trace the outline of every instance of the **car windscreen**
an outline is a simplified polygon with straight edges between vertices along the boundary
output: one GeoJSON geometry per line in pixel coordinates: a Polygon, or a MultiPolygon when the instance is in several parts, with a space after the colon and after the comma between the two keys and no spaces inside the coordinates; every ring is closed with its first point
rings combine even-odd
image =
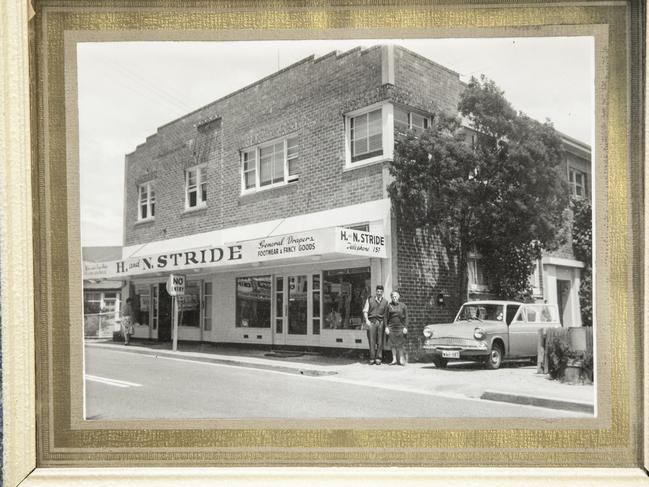
{"type": "Polygon", "coordinates": [[[503,317],[503,305],[491,304],[465,304],[458,315],[457,321],[464,320],[468,321],[477,320],[487,320],[502,321],[503,317]]]}
{"type": "Polygon", "coordinates": [[[559,320],[557,312],[557,308],[554,306],[543,304],[530,304],[526,305],[527,311],[527,321],[531,323],[537,323],[558,322],[559,320]]]}

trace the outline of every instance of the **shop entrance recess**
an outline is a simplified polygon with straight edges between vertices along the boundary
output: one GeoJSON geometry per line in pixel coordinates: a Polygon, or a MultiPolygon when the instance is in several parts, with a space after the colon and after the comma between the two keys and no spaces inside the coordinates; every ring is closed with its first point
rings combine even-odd
{"type": "Polygon", "coordinates": [[[291,275],[275,275],[273,290],[274,295],[273,304],[274,321],[273,334],[273,344],[282,345],[318,345],[320,332],[321,318],[321,277],[320,272],[291,275]]]}

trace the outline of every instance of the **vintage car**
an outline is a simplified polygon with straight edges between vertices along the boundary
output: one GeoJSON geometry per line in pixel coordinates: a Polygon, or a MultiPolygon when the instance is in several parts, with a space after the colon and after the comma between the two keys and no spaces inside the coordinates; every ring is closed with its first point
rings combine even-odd
{"type": "Polygon", "coordinates": [[[425,338],[423,349],[426,354],[432,355],[433,363],[439,368],[445,367],[449,360],[483,361],[488,369],[498,369],[504,360],[512,359],[535,358],[537,354],[537,345],[540,328],[561,327],[557,306],[547,304],[531,304],[508,301],[472,301],[464,304],[459,311],[453,323],[427,325],[423,331],[425,338]]]}

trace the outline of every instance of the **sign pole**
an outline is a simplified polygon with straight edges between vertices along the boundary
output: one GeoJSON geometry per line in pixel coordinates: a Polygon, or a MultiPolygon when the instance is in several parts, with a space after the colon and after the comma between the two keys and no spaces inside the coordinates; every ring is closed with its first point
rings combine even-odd
{"type": "Polygon", "coordinates": [[[177,351],[178,331],[179,304],[178,297],[185,294],[185,289],[186,279],[184,275],[178,275],[170,274],[166,284],[166,288],[169,295],[173,297],[172,304],[172,351],[177,351]]]}
{"type": "Polygon", "coordinates": [[[173,337],[172,347],[172,351],[177,352],[178,323],[178,297],[174,295],[173,300],[173,329],[172,333],[173,337]]]}

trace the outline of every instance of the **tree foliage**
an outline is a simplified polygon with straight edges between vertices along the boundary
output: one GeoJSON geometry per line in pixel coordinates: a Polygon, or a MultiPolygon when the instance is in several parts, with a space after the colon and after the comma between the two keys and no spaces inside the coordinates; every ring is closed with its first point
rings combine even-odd
{"type": "Polygon", "coordinates": [[[562,143],[550,122],[541,123],[515,111],[494,82],[484,78],[472,79],[460,97],[459,113],[473,129],[468,131],[457,117],[437,113],[431,127],[422,134],[409,133],[397,136],[394,159],[389,168],[393,179],[388,189],[399,224],[407,228],[425,228],[440,236],[448,251],[457,256],[460,273],[459,289],[462,297],[466,299],[467,281],[466,263],[468,253],[474,249],[481,254],[492,281],[495,293],[502,298],[522,298],[529,292],[529,277],[542,249],[552,247],[561,226],[562,213],[568,203],[568,188],[560,173],[562,158],[562,143]]]}

